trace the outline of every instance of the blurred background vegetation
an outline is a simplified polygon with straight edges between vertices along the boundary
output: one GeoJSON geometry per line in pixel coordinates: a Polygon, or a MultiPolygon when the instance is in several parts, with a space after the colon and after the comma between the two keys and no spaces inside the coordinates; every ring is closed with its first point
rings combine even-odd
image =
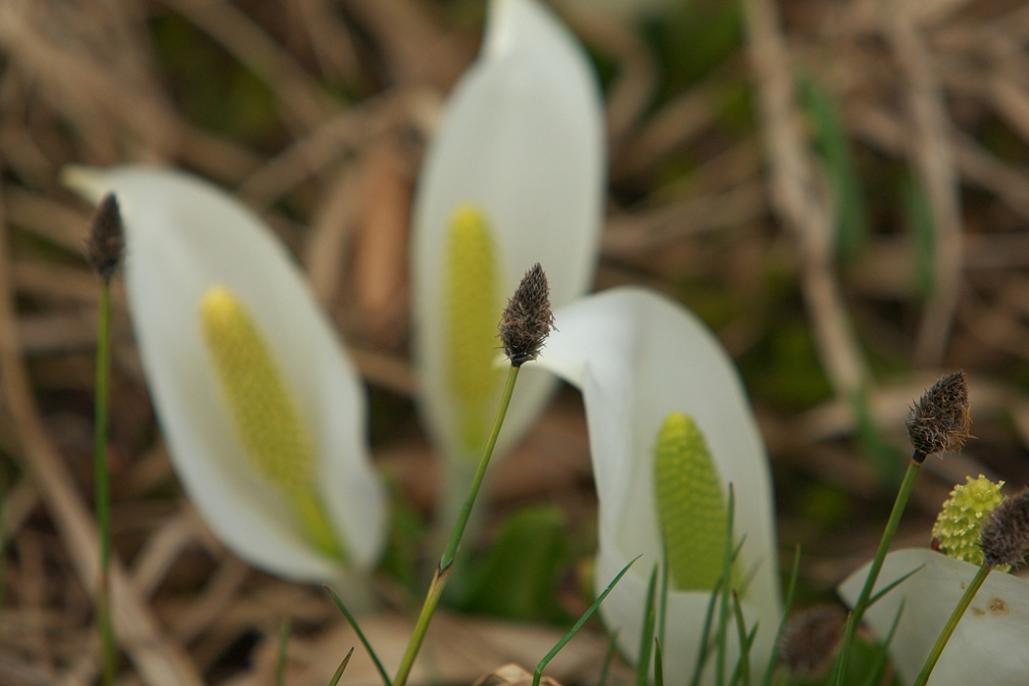
{"type": "MultiPolygon", "coordinates": [[[[608,11],[609,3],[565,0],[555,5],[594,59],[607,103],[610,184],[597,289],[634,282],[664,291],[696,312],[714,329],[739,366],[769,449],[775,478],[782,566],[803,546],[800,604],[834,600],[833,586],[870,556],[887,513],[907,449],[902,424],[909,403],[942,371],[964,368],[970,380],[975,439],[960,456],[929,460],[897,545],[928,545],[930,523],[951,485],[979,472],[1022,487],[1029,478],[1029,6],[1015,0],[804,1],[669,0],[641,13],[608,11]]],[[[409,361],[408,236],[411,195],[422,157],[450,88],[477,50],[486,5],[478,0],[0,0],[0,468],[3,526],[0,684],[88,683],[98,670],[89,594],[97,547],[89,514],[93,358],[97,289],[80,253],[90,211],[57,183],[63,165],[149,161],[189,169],[231,190],[271,222],[304,267],[368,384],[375,458],[390,480],[397,510],[380,589],[386,606],[366,622],[383,655],[401,650],[429,551],[423,534],[433,509],[438,467],[415,418],[409,361]]],[[[280,624],[291,620],[291,683],[323,683],[354,640],[319,590],[286,584],[251,570],[215,541],[183,496],[156,428],[121,293],[117,291],[112,421],[113,517],[116,554],[132,583],[131,659],[165,659],[214,683],[269,684],[280,624]]],[[[581,400],[566,389],[519,448],[498,467],[480,547],[454,591],[427,654],[443,683],[466,683],[510,659],[532,665],[588,601],[595,509],[581,400]]],[[[576,639],[554,672],[568,682],[592,683],[607,641],[600,635],[576,639]]],[[[356,653],[347,684],[374,683],[377,677],[356,653]]]]}

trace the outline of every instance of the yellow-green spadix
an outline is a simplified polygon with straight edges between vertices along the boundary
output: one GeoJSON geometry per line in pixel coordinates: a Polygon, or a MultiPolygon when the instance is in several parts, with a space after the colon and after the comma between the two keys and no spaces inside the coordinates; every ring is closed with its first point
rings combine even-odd
{"type": "MultiPolygon", "coordinates": [[[[632,558],[643,555],[611,593],[599,610],[610,630],[617,631],[620,648],[632,659],[637,655],[649,572],[662,556],[662,523],[674,539],[668,557],[676,582],[669,584],[666,644],[664,674],[689,674],[693,668],[715,568],[721,570],[728,484],[735,488],[735,537],[745,536],[737,567],[748,582],[741,590],[741,602],[748,627],[760,623],[751,655],[755,669],[764,664],[772,648],[781,608],[770,475],[764,449],[736,371],[714,336],[688,311],[657,294],[638,288],[620,288],[587,297],[555,311],[556,327],[536,364],[549,369],[580,389],[586,410],[593,468],[599,503],[597,578],[598,591],[632,558]],[[697,492],[680,494],[687,503],[671,502],[675,494],[662,492],[668,485],[697,492]],[[692,533],[683,531],[690,524],[704,531],[692,533]],[[657,474],[671,483],[655,484],[657,474]]],[[[729,637],[730,665],[738,648],[734,637],[729,637]]],[[[712,683],[713,675],[706,674],[704,684],[712,683]]]]}
{"type": "Polygon", "coordinates": [[[94,203],[110,191],[119,199],[126,231],[126,287],[134,329],[149,386],[176,471],[206,521],[234,552],[265,570],[291,579],[330,582],[340,579],[349,569],[369,567],[382,549],[386,513],[382,488],[369,463],[364,436],[364,399],[355,373],[290,257],[264,224],[242,205],[207,182],[183,173],[139,166],[104,169],[72,169],[66,172],[66,183],[94,203]]]}
{"type": "MultiPolygon", "coordinates": [[[[501,384],[489,366],[500,352],[495,330],[507,295],[513,293],[526,269],[538,261],[547,272],[554,306],[569,302],[589,288],[595,266],[603,206],[604,158],[604,124],[597,84],[581,47],[553,13],[538,0],[491,0],[482,52],[453,91],[421,171],[413,214],[413,246],[412,257],[415,361],[419,378],[419,407],[428,430],[453,474],[469,477],[491,422],[501,384]]],[[[546,375],[525,375],[520,379],[494,456],[502,456],[534,419],[554,385],[546,375]]],[[[452,504],[463,501],[467,485],[458,477],[449,482],[446,499],[452,504]]]]}

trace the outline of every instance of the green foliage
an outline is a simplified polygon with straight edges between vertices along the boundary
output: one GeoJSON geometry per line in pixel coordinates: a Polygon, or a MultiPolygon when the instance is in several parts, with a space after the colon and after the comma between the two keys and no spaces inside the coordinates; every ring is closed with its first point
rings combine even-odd
{"type": "Polygon", "coordinates": [[[851,154],[842,117],[830,94],[811,78],[800,78],[800,100],[812,123],[815,146],[821,158],[832,196],[835,225],[835,246],[837,259],[843,262],[851,262],[860,255],[868,240],[868,221],[860,178],[851,154]]]}
{"type": "MultiPolygon", "coordinates": [[[[585,625],[630,568],[639,558],[639,555],[628,562],[609,583],[602,592],[580,617],[570,629],[539,662],[535,671],[532,686],[539,686],[540,681],[544,670],[549,663],[578,632],[585,625]]],[[[606,679],[607,670],[613,650],[614,638],[612,638],[612,646],[609,651],[601,677],[601,686],[606,679]]]]}
{"type": "Polygon", "coordinates": [[[928,197],[919,180],[911,175],[904,186],[905,214],[905,224],[915,246],[914,286],[917,293],[924,300],[930,299],[935,287],[935,232],[933,215],[928,197]]]}
{"type": "Polygon", "coordinates": [[[856,435],[865,455],[869,458],[875,468],[884,487],[894,488],[899,484],[906,458],[904,454],[885,440],[873,416],[866,390],[862,388],[851,395],[851,406],[856,422],[856,435]]]}
{"type": "Polygon", "coordinates": [[[653,653],[657,609],[656,602],[658,567],[655,565],[649,578],[646,595],[646,599],[643,611],[643,628],[640,638],[640,648],[637,663],[637,686],[648,686],[652,651],[653,653]]]}
{"type": "Polygon", "coordinates": [[[562,574],[570,558],[564,515],[554,506],[533,506],[517,512],[507,520],[495,543],[482,561],[469,560],[461,591],[451,599],[461,610],[515,619],[560,622],[568,618],[553,601],[562,574]]]}
{"type": "Polygon", "coordinates": [[[277,102],[270,88],[251,71],[239,63],[218,44],[183,17],[169,13],[156,16],[151,23],[151,33],[159,61],[166,73],[169,88],[175,94],[176,104],[183,112],[186,119],[207,130],[226,135],[243,144],[268,144],[281,133],[277,102]]]}
{"type": "Polygon", "coordinates": [[[419,541],[423,540],[426,526],[394,482],[387,483],[391,505],[387,545],[382,564],[383,570],[412,592],[419,590],[419,582],[417,570],[419,541]]]}
{"type": "Polygon", "coordinates": [[[679,95],[685,88],[699,80],[736,53],[743,43],[743,14],[740,2],[724,2],[720,0],[691,0],[670,5],[660,18],[655,17],[646,27],[646,34],[663,70],[659,95],[664,99],[679,95]]]}

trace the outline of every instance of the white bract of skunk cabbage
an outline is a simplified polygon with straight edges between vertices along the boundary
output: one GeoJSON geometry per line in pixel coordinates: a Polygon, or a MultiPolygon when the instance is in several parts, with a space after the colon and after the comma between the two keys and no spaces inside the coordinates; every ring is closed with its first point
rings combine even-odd
{"type": "Polygon", "coordinates": [[[377,560],[383,546],[386,512],[384,493],[367,457],[363,390],[337,338],[286,250],[254,214],[213,185],[184,173],[137,166],[104,169],[73,168],[66,172],[66,183],[95,203],[108,193],[115,193],[121,208],[126,238],[125,283],[133,325],[149,386],[176,471],[208,525],[238,555],[268,572],[294,580],[333,582],[343,578],[347,570],[367,568],[377,560]]]}
{"type": "MultiPolygon", "coordinates": [[[[995,571],[990,573],[967,609],[948,642],[928,682],[928,686],[963,686],[980,683],[992,686],[1024,686],[1029,678],[1029,652],[1026,648],[1026,638],[1029,634],[1029,581],[1005,572],[995,571]]],[[[928,549],[902,549],[887,554],[874,593],[913,570],[920,569],[869,608],[864,617],[880,640],[885,640],[902,602],[903,610],[889,649],[892,660],[905,683],[912,683],[967,586],[978,570],[977,566],[928,549]]],[[[869,565],[864,565],[840,585],[839,593],[849,606],[853,606],[866,579],[869,565]]]]}
{"type": "MultiPolygon", "coordinates": [[[[419,378],[419,406],[432,438],[445,457],[451,477],[448,500],[461,500],[493,418],[504,373],[492,365],[499,349],[497,325],[506,300],[529,267],[539,261],[548,274],[554,306],[569,302],[589,288],[595,266],[601,224],[605,171],[603,114],[595,81],[583,51],[550,10],[534,0],[492,0],[482,52],[454,90],[421,171],[414,209],[412,269],[416,364],[419,378]]],[[[519,382],[495,455],[502,456],[535,418],[553,387],[553,380],[540,376],[519,382]]]]}
{"type": "MultiPolygon", "coordinates": [[[[751,653],[753,666],[762,668],[771,651],[781,611],[772,490],[766,454],[736,371],[714,335],[688,311],[663,297],[639,288],[618,288],[582,299],[556,311],[556,326],[537,363],[580,389],[585,405],[599,509],[599,546],[595,576],[598,593],[630,559],[643,555],[605,601],[600,610],[609,630],[617,631],[620,648],[632,659],[637,658],[649,574],[662,558],[662,537],[655,482],[655,453],[658,435],[670,417],[686,417],[705,439],[716,484],[726,496],[730,482],[735,492],[735,536],[745,536],[734,583],[748,579],[740,599],[748,627],[761,623],[751,653]]],[[[664,673],[679,677],[693,672],[712,583],[704,589],[680,590],[669,587],[664,673]]],[[[684,555],[687,567],[720,567],[721,559],[690,559],[688,549],[684,555]]],[[[728,666],[735,666],[738,647],[735,628],[730,626],[728,666]]],[[[724,527],[702,534],[724,542],[724,527]]],[[[685,523],[697,528],[710,518],[685,523]]],[[[710,684],[712,658],[704,677],[710,684]]]]}

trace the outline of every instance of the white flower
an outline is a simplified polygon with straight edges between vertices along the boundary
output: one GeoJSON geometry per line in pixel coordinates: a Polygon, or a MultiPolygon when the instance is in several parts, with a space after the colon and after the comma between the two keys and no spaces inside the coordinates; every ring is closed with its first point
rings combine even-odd
{"type": "Polygon", "coordinates": [[[296,580],[331,581],[340,579],[344,569],[367,567],[376,560],[382,546],[386,513],[382,489],[368,462],[364,433],[364,401],[357,377],[289,255],[261,221],[239,203],[210,184],[186,174],[152,168],[129,166],[103,170],[71,169],[66,182],[95,203],[108,192],[115,193],[121,207],[126,236],[125,281],[133,323],[148,382],[176,470],[207,523],[237,554],[267,571],[296,580]]]}
{"type": "MultiPolygon", "coordinates": [[[[618,288],[580,300],[557,311],[555,329],[537,362],[582,390],[587,417],[593,466],[599,504],[599,548],[595,575],[598,591],[634,556],[644,555],[609,596],[600,610],[610,630],[617,630],[621,649],[634,660],[638,650],[648,575],[661,556],[661,534],[655,494],[655,446],[659,431],[672,413],[685,413],[704,436],[724,493],[732,482],[735,494],[735,535],[745,537],[738,570],[752,576],[741,599],[749,629],[756,620],[760,625],[752,654],[754,666],[765,664],[781,616],[771,483],[765,451],[735,370],[715,337],[690,312],[660,296],[639,288],[618,288]]],[[[702,590],[669,592],[664,674],[690,674],[695,663],[709,592],[702,590]]],[[[735,632],[729,633],[735,651],[735,632]]]]}
{"type": "MultiPolygon", "coordinates": [[[[533,0],[492,0],[482,53],[455,89],[422,171],[415,204],[412,260],[416,362],[420,379],[419,405],[432,437],[452,467],[467,473],[474,465],[491,422],[502,377],[492,366],[498,347],[496,328],[504,303],[528,268],[539,261],[548,274],[554,306],[571,301],[586,290],[592,278],[598,247],[604,185],[603,117],[596,85],[583,52],[550,11],[533,0]]],[[[553,387],[552,380],[541,377],[520,380],[496,453],[503,454],[531,423],[553,387]]]]}
{"type": "MultiPolygon", "coordinates": [[[[957,626],[932,673],[928,686],[965,686],[979,683],[994,686],[1025,686],[1029,673],[1029,652],[1026,648],[1026,638],[1029,634],[1029,582],[1012,574],[994,571],[989,574],[957,626]]],[[[881,589],[913,570],[920,569],[881,599],[866,612],[864,619],[880,639],[885,639],[902,602],[904,606],[890,649],[890,654],[905,683],[912,683],[966,587],[976,574],[978,566],[927,549],[905,549],[888,553],[874,591],[881,589]]],[[[869,571],[866,564],[841,584],[838,591],[848,605],[853,606],[869,571]]]]}

